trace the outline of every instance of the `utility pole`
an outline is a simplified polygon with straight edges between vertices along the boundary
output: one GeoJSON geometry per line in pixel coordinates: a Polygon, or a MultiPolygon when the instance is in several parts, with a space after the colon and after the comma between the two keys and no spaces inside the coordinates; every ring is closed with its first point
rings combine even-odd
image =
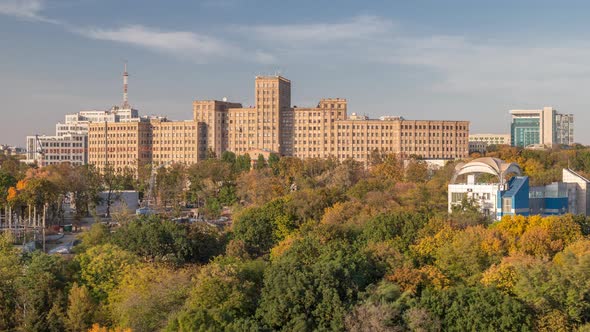
{"type": "Polygon", "coordinates": [[[47,203],[44,203],[43,209],[42,228],[43,249],[44,254],[46,251],[46,219],[47,203]]]}

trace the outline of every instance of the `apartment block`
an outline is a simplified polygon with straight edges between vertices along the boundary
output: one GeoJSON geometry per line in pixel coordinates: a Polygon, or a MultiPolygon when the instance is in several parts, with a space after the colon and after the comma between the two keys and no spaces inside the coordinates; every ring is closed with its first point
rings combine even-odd
{"type": "Polygon", "coordinates": [[[202,128],[202,134],[205,140],[205,150],[212,150],[218,158],[225,151],[229,149],[228,124],[228,109],[239,109],[243,107],[240,103],[226,102],[228,101],[206,100],[201,101],[197,100],[193,102],[193,121],[205,124],[202,128]]]}
{"type": "Polygon", "coordinates": [[[206,158],[206,133],[202,133],[201,138],[199,135],[199,123],[194,121],[165,121],[155,120],[151,122],[150,130],[151,138],[151,157],[152,155],[151,163],[155,165],[159,165],[171,163],[180,163],[188,165],[196,163],[199,160],[206,158]]]}
{"type": "Polygon", "coordinates": [[[199,136],[202,125],[194,121],[170,121],[163,119],[153,119],[148,122],[141,122],[91,123],[89,127],[89,163],[95,165],[99,171],[103,171],[106,165],[110,165],[118,172],[128,169],[136,173],[143,167],[149,164],[158,165],[176,163],[193,164],[206,157],[206,139],[204,135],[199,136]]]}
{"type": "Polygon", "coordinates": [[[148,122],[105,122],[101,123],[89,123],[88,146],[89,163],[94,165],[101,173],[109,165],[117,172],[121,172],[127,169],[133,171],[136,175],[140,168],[152,162],[152,137],[151,124],[148,122]]]}
{"type": "Polygon", "coordinates": [[[65,163],[69,163],[73,165],[83,165],[88,162],[87,155],[88,142],[86,134],[78,133],[64,133],[58,136],[34,135],[26,136],[26,163],[36,163],[40,166],[44,166],[65,163]]]}
{"type": "Polygon", "coordinates": [[[404,157],[416,156],[427,159],[452,159],[468,157],[468,143],[469,121],[448,121],[408,120],[399,118],[391,120],[367,119],[350,119],[336,122],[337,134],[337,157],[341,160],[352,158],[367,165],[372,152],[378,152],[384,154],[398,154],[404,157]]]}
{"type": "Polygon", "coordinates": [[[346,120],[347,116],[347,103],[346,99],[337,98],[333,99],[321,99],[316,108],[294,108],[294,114],[293,155],[302,159],[309,158],[325,158],[338,155],[338,138],[337,121],[346,120]]]}

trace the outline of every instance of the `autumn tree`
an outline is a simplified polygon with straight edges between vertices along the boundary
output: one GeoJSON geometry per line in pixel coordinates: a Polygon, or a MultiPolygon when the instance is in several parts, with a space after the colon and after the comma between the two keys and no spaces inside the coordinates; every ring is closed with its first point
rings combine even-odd
{"type": "Polygon", "coordinates": [[[74,283],[71,288],[68,296],[67,317],[65,321],[65,325],[68,330],[73,332],[78,331],[85,331],[89,329],[94,321],[94,312],[96,305],[88,290],[84,285],[80,286],[76,283],[74,283]]]}

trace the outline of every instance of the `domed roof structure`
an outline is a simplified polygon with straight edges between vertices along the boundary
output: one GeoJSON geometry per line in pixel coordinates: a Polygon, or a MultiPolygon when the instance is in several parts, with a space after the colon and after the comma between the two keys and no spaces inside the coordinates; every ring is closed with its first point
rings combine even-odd
{"type": "Polygon", "coordinates": [[[464,174],[477,173],[484,173],[491,174],[498,177],[500,183],[503,185],[506,175],[513,173],[521,176],[521,170],[517,163],[508,163],[498,158],[486,157],[478,158],[466,163],[460,163],[456,165],[454,174],[451,183],[454,183],[457,177],[464,174]]]}

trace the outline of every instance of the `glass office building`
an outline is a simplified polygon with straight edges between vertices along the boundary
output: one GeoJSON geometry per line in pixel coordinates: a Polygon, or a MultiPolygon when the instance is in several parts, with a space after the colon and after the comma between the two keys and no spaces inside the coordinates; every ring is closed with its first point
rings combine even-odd
{"type": "Polygon", "coordinates": [[[526,147],[527,146],[541,144],[540,126],[540,122],[541,122],[539,117],[529,117],[527,118],[517,118],[513,119],[511,126],[511,145],[514,146],[526,147]]]}
{"type": "Polygon", "coordinates": [[[510,110],[512,120],[511,125],[511,145],[521,147],[539,146],[546,147],[550,147],[554,145],[570,145],[574,143],[574,123],[572,114],[561,114],[551,107],[544,107],[543,109],[535,110],[510,110]]]}

